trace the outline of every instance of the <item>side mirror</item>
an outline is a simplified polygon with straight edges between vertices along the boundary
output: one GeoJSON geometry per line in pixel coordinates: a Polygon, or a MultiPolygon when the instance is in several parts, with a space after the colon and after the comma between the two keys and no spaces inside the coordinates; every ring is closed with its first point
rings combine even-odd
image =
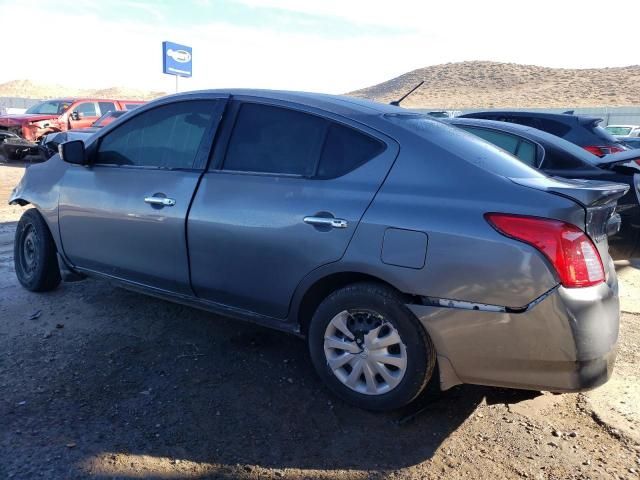
{"type": "Polygon", "coordinates": [[[80,113],[76,111],[73,111],[71,114],[71,119],[75,121],[79,120],[81,119],[83,115],[80,113]]]}
{"type": "Polygon", "coordinates": [[[80,140],[74,140],[63,143],[58,146],[58,151],[63,161],[72,164],[81,165],[85,165],[88,163],[85,148],[84,142],[80,140]]]}

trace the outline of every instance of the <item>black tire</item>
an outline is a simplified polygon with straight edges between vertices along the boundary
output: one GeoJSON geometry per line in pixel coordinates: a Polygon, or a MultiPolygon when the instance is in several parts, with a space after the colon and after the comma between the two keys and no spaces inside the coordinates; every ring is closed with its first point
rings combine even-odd
{"type": "Polygon", "coordinates": [[[14,243],[14,264],[17,277],[22,286],[28,290],[36,292],[43,292],[53,290],[60,284],[61,280],[56,247],[48,227],[37,209],[33,208],[25,211],[17,225],[14,243]]]}
{"type": "Polygon", "coordinates": [[[406,406],[418,397],[432,377],[436,363],[436,353],[430,338],[415,316],[405,306],[406,300],[400,293],[381,284],[371,283],[358,283],[344,287],[328,296],[317,309],[311,321],[308,336],[310,355],[316,371],[328,387],[339,397],[352,405],[372,411],[390,411],[406,406]],[[357,392],[340,381],[330,368],[325,354],[324,343],[325,332],[332,319],[345,310],[350,311],[366,310],[381,316],[395,328],[405,346],[406,354],[406,369],[401,381],[391,391],[374,395],[357,392]]]}
{"type": "Polygon", "coordinates": [[[8,160],[14,161],[18,161],[24,159],[26,156],[26,152],[24,152],[16,150],[11,150],[7,149],[6,155],[8,160]]]}

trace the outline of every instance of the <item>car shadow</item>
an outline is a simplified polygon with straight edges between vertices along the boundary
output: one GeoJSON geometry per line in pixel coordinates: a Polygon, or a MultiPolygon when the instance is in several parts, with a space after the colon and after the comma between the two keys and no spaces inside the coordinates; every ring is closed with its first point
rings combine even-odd
{"type": "MultiPolygon", "coordinates": [[[[53,295],[60,301],[56,318],[66,318],[64,330],[52,329],[52,335],[33,346],[24,346],[34,358],[55,358],[55,363],[26,366],[20,374],[30,378],[22,394],[32,393],[31,420],[41,423],[41,444],[72,442],[76,447],[67,454],[78,466],[106,454],[123,454],[229,466],[241,464],[267,468],[390,470],[416,465],[432,457],[443,441],[471,415],[480,403],[512,403],[539,393],[461,385],[446,392],[431,392],[403,411],[383,414],[368,412],[341,402],[325,389],[312,368],[303,339],[122,290],[105,283],[90,281],[65,285],[53,295]]],[[[8,418],[10,431],[25,429],[22,418],[0,408],[3,418],[8,418]]],[[[123,471],[118,478],[130,478],[123,471]]],[[[16,436],[16,443],[25,438],[16,436]]]]}

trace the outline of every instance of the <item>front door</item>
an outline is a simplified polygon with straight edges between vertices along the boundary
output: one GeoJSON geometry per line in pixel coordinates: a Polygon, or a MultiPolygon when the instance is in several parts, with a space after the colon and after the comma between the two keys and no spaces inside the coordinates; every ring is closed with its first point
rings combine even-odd
{"type": "Polygon", "coordinates": [[[127,121],[98,139],[90,167],[70,165],[65,173],[60,194],[59,217],[61,235],[64,252],[74,265],[92,271],[165,290],[190,294],[185,225],[187,211],[210,149],[226,98],[183,101],[162,105],[133,114],[127,121]]]}
{"type": "Polygon", "coordinates": [[[70,129],[81,129],[90,127],[100,116],[95,102],[81,102],[73,107],[69,113],[69,125],[70,129]]]}
{"type": "Polygon", "coordinates": [[[361,126],[355,126],[308,112],[269,104],[233,101],[211,167],[203,176],[188,219],[188,236],[193,288],[198,296],[222,304],[277,318],[285,318],[294,291],[303,278],[317,267],[339,260],[344,253],[364,212],[384,179],[398,152],[397,144],[361,126]]]}

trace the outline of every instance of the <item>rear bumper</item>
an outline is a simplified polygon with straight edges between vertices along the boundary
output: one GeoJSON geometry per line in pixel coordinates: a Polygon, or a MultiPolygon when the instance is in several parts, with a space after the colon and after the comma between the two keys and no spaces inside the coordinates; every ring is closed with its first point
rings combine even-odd
{"type": "Polygon", "coordinates": [[[557,287],[538,303],[521,313],[495,312],[417,305],[407,305],[419,319],[431,337],[437,352],[440,367],[441,385],[443,390],[460,383],[563,392],[588,390],[604,383],[610,378],[615,360],[619,323],[619,307],[617,281],[614,272],[608,283],[586,288],[572,289],[557,287]]]}

